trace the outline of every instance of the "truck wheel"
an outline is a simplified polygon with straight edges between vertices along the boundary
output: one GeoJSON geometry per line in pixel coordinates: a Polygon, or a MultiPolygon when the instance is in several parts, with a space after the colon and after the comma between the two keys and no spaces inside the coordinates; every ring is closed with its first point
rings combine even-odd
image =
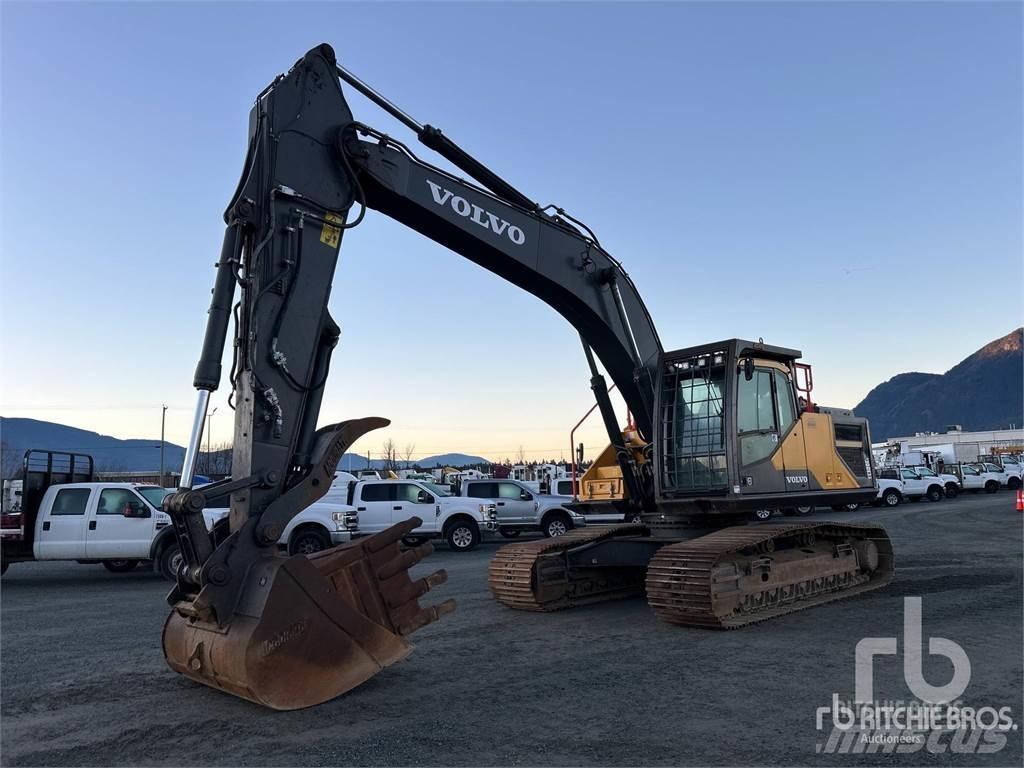
{"type": "Polygon", "coordinates": [[[945,493],[946,498],[955,498],[959,492],[959,488],[953,483],[946,484],[945,493]]]}
{"type": "Polygon", "coordinates": [[[445,538],[453,551],[466,552],[476,548],[480,540],[480,530],[476,523],[468,520],[458,520],[448,525],[445,531],[445,538]]]}
{"type": "Polygon", "coordinates": [[[1022,484],[1022,479],[1014,476],[1009,478],[1007,484],[1009,489],[1015,490],[1020,488],[1022,484]]]}
{"type": "Polygon", "coordinates": [[[425,537],[413,536],[406,536],[402,538],[402,543],[409,548],[413,548],[418,546],[422,544],[427,540],[425,537]]]}
{"type": "Polygon", "coordinates": [[[797,515],[804,516],[813,513],[815,508],[813,505],[797,506],[796,511],[797,515]]]}
{"type": "Polygon", "coordinates": [[[124,573],[129,572],[135,569],[139,561],[135,560],[105,560],[102,564],[107,570],[113,573],[124,573]]]}
{"type": "Polygon", "coordinates": [[[158,560],[158,569],[161,575],[167,580],[173,582],[177,582],[177,575],[183,564],[183,558],[177,540],[166,546],[162,551],[158,560]]]}
{"type": "Polygon", "coordinates": [[[757,509],[753,514],[754,519],[761,521],[769,520],[772,516],[773,511],[769,509],[757,509]]]}
{"type": "Polygon", "coordinates": [[[518,537],[522,531],[514,529],[502,528],[499,531],[500,535],[505,538],[512,539],[518,537]]]}
{"type": "Polygon", "coordinates": [[[985,492],[990,494],[998,491],[999,487],[999,483],[993,480],[988,480],[985,485],[985,492]]]}
{"type": "Polygon", "coordinates": [[[937,486],[932,486],[927,489],[926,497],[929,502],[936,502],[940,501],[943,497],[943,493],[941,488],[937,486]]]}
{"type": "Polygon", "coordinates": [[[308,556],[332,547],[329,536],[317,527],[299,528],[293,533],[289,545],[289,554],[293,555],[300,554],[308,556]]]}
{"type": "Polygon", "coordinates": [[[550,514],[543,522],[542,531],[546,537],[555,537],[563,535],[574,527],[569,516],[559,512],[550,514]]]}
{"type": "Polygon", "coordinates": [[[899,492],[893,488],[889,488],[884,491],[882,498],[882,503],[887,507],[895,507],[899,505],[901,501],[901,496],[899,492]]]}

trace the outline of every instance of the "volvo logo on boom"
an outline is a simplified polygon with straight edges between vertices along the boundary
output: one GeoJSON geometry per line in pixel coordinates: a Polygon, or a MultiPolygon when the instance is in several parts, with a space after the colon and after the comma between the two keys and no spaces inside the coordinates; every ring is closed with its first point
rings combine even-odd
{"type": "Polygon", "coordinates": [[[455,213],[486,229],[489,229],[499,236],[506,236],[514,245],[523,245],[525,241],[525,235],[522,229],[458,195],[428,179],[425,181],[430,189],[432,197],[435,203],[441,206],[449,205],[455,213]]]}

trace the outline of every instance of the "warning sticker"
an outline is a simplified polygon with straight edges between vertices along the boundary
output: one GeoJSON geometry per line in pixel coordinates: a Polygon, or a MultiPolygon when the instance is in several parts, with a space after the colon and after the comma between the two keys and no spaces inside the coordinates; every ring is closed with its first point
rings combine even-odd
{"type": "MultiPolygon", "coordinates": [[[[335,248],[339,246],[341,231],[340,227],[332,226],[326,222],[323,226],[320,237],[321,242],[335,248]]],[[[344,221],[339,215],[331,213],[327,213],[324,218],[330,222],[340,224],[344,221]]]]}

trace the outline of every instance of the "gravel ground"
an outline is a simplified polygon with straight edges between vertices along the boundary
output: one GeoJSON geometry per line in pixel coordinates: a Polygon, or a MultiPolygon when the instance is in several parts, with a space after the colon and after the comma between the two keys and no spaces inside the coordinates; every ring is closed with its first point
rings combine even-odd
{"type": "MultiPolygon", "coordinates": [[[[0,616],[0,759],[4,765],[889,765],[1021,765],[1021,730],[1009,732],[1004,748],[992,754],[824,754],[815,751],[828,735],[815,729],[815,711],[835,694],[853,698],[855,644],[866,636],[902,636],[902,597],[922,595],[924,635],[950,638],[965,648],[973,669],[964,704],[1013,708],[1014,721],[1022,720],[1022,515],[1015,512],[1012,493],[1005,492],[845,514],[842,519],[885,521],[897,551],[897,580],[887,589],[737,631],[723,633],[672,627],[656,621],[642,598],[545,615],[511,612],[492,601],[486,586],[486,565],[500,543],[492,540],[464,556],[440,549],[418,569],[448,568],[451,580],[433,595],[458,599],[458,612],[416,634],[413,656],[341,698],[305,711],[278,714],[188,681],[167,669],[159,647],[168,585],[148,572],[112,575],[100,567],[71,564],[16,564],[3,579],[0,616]]],[[[875,698],[906,700],[910,695],[897,657],[881,657],[875,663],[875,698]]],[[[925,657],[924,676],[935,686],[950,680],[951,666],[939,657],[925,657]]]]}

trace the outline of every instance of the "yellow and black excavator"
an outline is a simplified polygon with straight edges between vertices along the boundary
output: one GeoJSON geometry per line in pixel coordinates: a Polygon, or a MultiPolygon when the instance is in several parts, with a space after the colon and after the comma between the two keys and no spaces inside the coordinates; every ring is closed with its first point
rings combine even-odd
{"type": "Polygon", "coordinates": [[[446,579],[444,571],[413,581],[407,570],[431,551],[428,544],[403,552],[398,542],[421,522],[415,517],[386,531],[309,556],[280,556],[275,544],[288,520],[327,492],[340,456],[362,435],[389,422],[370,417],[316,428],[332,354],[341,332],[326,308],[343,235],[370,210],[381,212],[533,294],[563,316],[579,333],[591,383],[611,445],[601,464],[619,487],[595,491],[582,505],[595,510],[613,507],[639,523],[573,531],[563,537],[503,546],[489,568],[490,587],[498,600],[514,609],[551,610],[645,592],[658,617],[679,624],[729,629],[881,586],[893,576],[893,554],[888,537],[879,526],[830,523],[747,526],[750,510],[811,504],[845,505],[866,501],[876,495],[867,424],[847,411],[813,405],[809,369],[793,349],[734,339],[667,352],[631,279],[588,227],[557,206],[539,206],[430,125],[421,125],[338,64],[331,46],[321,44],[260,92],[250,114],[248,150],[236,192],[230,201],[202,352],[194,380],[199,396],[179,490],[165,500],[183,556],[162,641],[169,666],[195,680],[276,709],[294,709],[325,701],[361,683],[412,650],[405,637],[454,608],[452,601],[423,609],[418,599],[446,579]],[[231,388],[235,419],[232,479],[199,489],[190,487],[210,393],[219,387],[224,346],[232,317],[235,325],[231,388]],[[394,116],[473,181],[457,177],[419,159],[410,147],[354,119],[343,94],[342,81],[394,116]],[[616,420],[598,359],[626,401],[635,422],[624,435],[616,420]],[[230,497],[228,523],[208,532],[201,511],[211,495],[230,497]]]}

